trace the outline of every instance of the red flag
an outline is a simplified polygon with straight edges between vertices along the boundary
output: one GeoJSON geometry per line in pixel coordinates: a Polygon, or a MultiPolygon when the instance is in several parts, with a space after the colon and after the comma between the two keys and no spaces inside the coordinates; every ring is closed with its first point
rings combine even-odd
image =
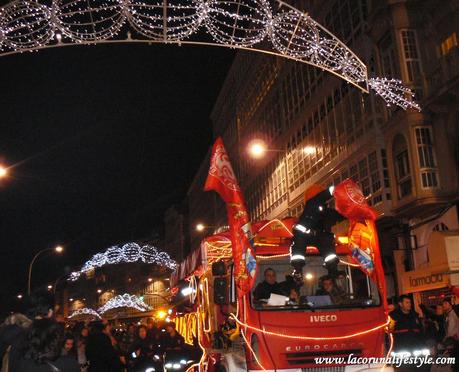
{"type": "Polygon", "coordinates": [[[234,262],[235,274],[235,278],[238,290],[240,296],[248,292],[254,284],[257,268],[255,254],[252,245],[252,239],[253,239],[249,217],[242,192],[238,184],[227,153],[224,147],[222,139],[218,138],[214,144],[211,157],[209,173],[204,188],[205,191],[213,190],[217,192],[226,203],[228,220],[232,244],[232,251],[234,262]]]}
{"type": "Polygon", "coordinates": [[[375,221],[377,217],[376,211],[369,206],[360,188],[352,179],[347,179],[334,187],[333,195],[335,200],[335,209],[341,214],[350,220],[349,237],[349,245],[350,255],[365,273],[375,280],[383,297],[383,303],[387,308],[386,298],[385,278],[381,258],[378,236],[375,221]]]}
{"type": "Polygon", "coordinates": [[[368,205],[364,196],[359,186],[351,179],[347,179],[334,187],[333,195],[335,199],[335,209],[342,215],[351,220],[363,220],[368,219],[375,220],[377,216],[375,211],[368,205]]]}

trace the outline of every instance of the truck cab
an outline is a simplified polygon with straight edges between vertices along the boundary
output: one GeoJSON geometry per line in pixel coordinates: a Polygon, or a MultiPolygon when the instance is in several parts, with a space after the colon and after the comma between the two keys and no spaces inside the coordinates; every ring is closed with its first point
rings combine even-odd
{"type": "Polygon", "coordinates": [[[358,358],[380,358],[385,356],[385,329],[387,320],[378,286],[354,263],[350,261],[348,245],[337,242],[337,253],[340,257],[339,276],[329,278],[318,251],[315,247],[306,247],[307,262],[303,270],[303,281],[300,285],[291,279],[290,249],[294,219],[265,221],[253,225],[254,237],[253,245],[256,253],[258,266],[256,280],[252,289],[242,297],[236,296],[229,234],[223,233],[207,238],[203,243],[205,262],[198,277],[194,276],[196,282],[196,306],[200,344],[207,357],[206,362],[209,370],[233,372],[262,370],[283,372],[334,371],[372,371],[381,370],[382,364],[363,360],[358,358]],[[237,319],[240,336],[236,341],[222,345],[214,341],[228,319],[237,319]],[[272,294],[265,291],[260,298],[258,287],[263,285],[268,270],[271,282],[274,273],[276,283],[272,294]]]}

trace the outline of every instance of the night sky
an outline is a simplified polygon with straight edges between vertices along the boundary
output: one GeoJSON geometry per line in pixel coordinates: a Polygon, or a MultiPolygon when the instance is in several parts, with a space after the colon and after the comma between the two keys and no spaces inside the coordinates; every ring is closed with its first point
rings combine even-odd
{"type": "Polygon", "coordinates": [[[0,312],[4,312],[17,293],[26,291],[28,265],[34,254],[42,249],[62,243],[67,249],[62,258],[48,252],[35,263],[33,282],[35,286],[51,283],[69,267],[81,264],[92,255],[116,243],[149,237],[156,231],[161,231],[164,210],[173,203],[182,200],[194,174],[212,141],[210,113],[233,58],[234,51],[220,48],[179,46],[98,45],[65,47],[0,58],[0,162],[12,167],[8,180],[0,180],[0,299],[0,312]]]}

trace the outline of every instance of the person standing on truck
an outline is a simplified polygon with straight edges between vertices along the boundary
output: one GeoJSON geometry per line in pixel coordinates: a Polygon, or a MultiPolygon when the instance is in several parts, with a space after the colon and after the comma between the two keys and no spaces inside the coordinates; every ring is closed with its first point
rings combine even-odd
{"type": "Polygon", "coordinates": [[[391,319],[390,328],[392,331],[394,338],[394,351],[402,351],[400,350],[410,351],[424,347],[422,325],[418,314],[412,308],[412,299],[407,295],[401,295],[399,299],[399,306],[396,310],[392,311],[389,315],[391,319]]]}
{"type": "Polygon", "coordinates": [[[276,294],[283,295],[284,293],[282,286],[276,281],[276,271],[270,267],[264,270],[264,281],[258,284],[254,292],[254,297],[256,301],[265,300],[269,299],[272,293],[276,294]]]}

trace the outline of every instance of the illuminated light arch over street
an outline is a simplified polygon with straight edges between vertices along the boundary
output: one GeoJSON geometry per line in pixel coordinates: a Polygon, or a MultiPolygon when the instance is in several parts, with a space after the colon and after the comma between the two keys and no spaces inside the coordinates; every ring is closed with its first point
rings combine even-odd
{"type": "Polygon", "coordinates": [[[339,39],[304,12],[280,0],[267,1],[263,0],[58,0],[46,1],[16,0],[0,8],[0,56],[55,47],[109,43],[152,43],[209,45],[254,51],[286,58],[317,67],[336,75],[367,93],[372,89],[390,105],[397,105],[405,109],[411,108],[420,110],[410,89],[404,87],[399,80],[369,77],[366,65],[339,39]]]}
{"type": "Polygon", "coordinates": [[[70,316],[69,314],[68,319],[77,318],[77,317],[86,316],[94,317],[96,319],[101,319],[100,315],[95,310],[88,308],[82,308],[75,310],[70,316]]]}
{"type": "Polygon", "coordinates": [[[103,314],[111,310],[124,307],[136,309],[137,310],[143,312],[151,310],[151,307],[147,304],[139,297],[125,293],[126,294],[116,296],[107,301],[108,302],[97,310],[98,314],[103,314]]]}
{"type": "Polygon", "coordinates": [[[146,244],[142,246],[136,243],[125,243],[127,244],[109,247],[105,252],[96,254],[82,266],[80,270],[71,273],[68,279],[70,281],[75,281],[79,279],[81,275],[86,273],[96,268],[109,265],[124,263],[131,263],[140,262],[148,264],[155,264],[166,267],[171,270],[176,269],[176,262],[165,252],[160,251],[156,248],[150,245],[146,244]]]}

